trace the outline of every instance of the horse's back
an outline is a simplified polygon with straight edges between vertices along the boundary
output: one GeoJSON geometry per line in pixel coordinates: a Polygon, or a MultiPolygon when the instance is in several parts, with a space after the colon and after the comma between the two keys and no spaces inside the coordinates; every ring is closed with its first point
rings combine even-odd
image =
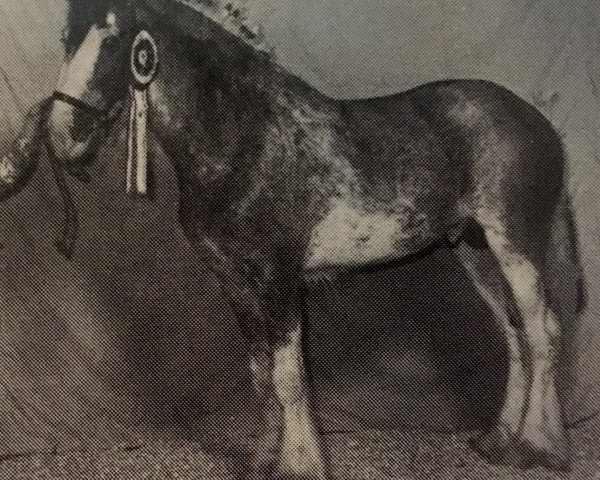
{"type": "Polygon", "coordinates": [[[308,263],[313,265],[370,263],[404,257],[437,242],[456,239],[474,221],[482,227],[510,231],[515,242],[533,242],[546,236],[562,187],[563,154],[560,139],[548,121],[533,107],[509,91],[490,82],[457,80],[432,83],[393,96],[340,102],[342,120],[341,135],[348,147],[347,163],[359,188],[345,188],[348,193],[333,198],[327,213],[313,231],[308,263]]]}
{"type": "Polygon", "coordinates": [[[538,217],[549,217],[563,185],[564,156],[560,137],[546,118],[534,107],[510,91],[491,82],[480,80],[449,80],[426,84],[392,96],[342,102],[342,110],[357,145],[357,169],[367,172],[382,168],[391,162],[401,174],[395,186],[401,192],[416,192],[422,201],[454,206],[465,211],[483,209],[522,223],[531,217],[531,210],[537,210],[538,217]],[[362,145],[370,146],[367,152],[359,152],[362,145]]]}

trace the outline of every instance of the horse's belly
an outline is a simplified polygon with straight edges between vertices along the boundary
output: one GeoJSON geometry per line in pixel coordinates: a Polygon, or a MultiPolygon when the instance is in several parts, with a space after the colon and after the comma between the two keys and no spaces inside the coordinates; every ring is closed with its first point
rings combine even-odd
{"type": "Polygon", "coordinates": [[[331,267],[356,267],[398,259],[415,252],[422,245],[426,243],[425,239],[430,236],[426,215],[417,212],[412,208],[394,209],[368,210],[344,200],[338,200],[332,207],[322,220],[316,225],[311,234],[305,261],[305,269],[310,270],[331,267]]]}

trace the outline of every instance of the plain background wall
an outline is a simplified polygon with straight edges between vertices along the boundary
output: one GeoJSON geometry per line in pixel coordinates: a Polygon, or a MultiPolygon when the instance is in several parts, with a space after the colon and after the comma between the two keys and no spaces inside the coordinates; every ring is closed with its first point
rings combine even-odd
{"type": "MultiPolygon", "coordinates": [[[[26,192],[0,206],[0,234],[6,248],[0,253],[1,330],[0,409],[10,419],[0,434],[0,450],[14,452],[67,444],[87,445],[94,436],[102,441],[130,436],[113,427],[114,411],[134,419],[147,411],[148,403],[129,402],[130,392],[167,407],[172,417],[223,418],[224,412],[240,410],[248,387],[239,332],[209,275],[195,261],[175,221],[177,195],[168,161],[156,152],[157,187],[154,203],[131,201],[123,192],[125,152],[122,123],[94,168],[91,185],[74,184],[76,200],[81,209],[82,232],[74,260],[68,264],[53,251],[51,244],[63,214],[48,168],[43,165],[26,192]]],[[[485,1],[464,0],[449,2],[400,0],[368,2],[357,0],[258,1],[254,6],[282,63],[333,97],[360,97],[396,92],[432,80],[451,77],[482,77],[497,81],[533,101],[557,124],[568,148],[572,172],[570,186],[574,196],[590,298],[579,338],[577,378],[570,399],[571,418],[586,416],[600,405],[598,302],[596,292],[600,291],[600,263],[598,256],[597,128],[599,116],[594,82],[599,81],[597,8],[591,0],[485,1]]],[[[449,254],[443,252],[423,262],[375,275],[358,277],[337,286],[332,292],[314,292],[311,325],[313,370],[319,380],[319,391],[327,424],[334,428],[341,409],[364,423],[391,426],[422,425],[439,429],[467,425],[474,415],[485,420],[495,409],[504,366],[500,344],[488,313],[449,254]]],[[[51,92],[62,59],[59,40],[64,16],[64,0],[26,1],[0,3],[0,153],[19,127],[24,109],[51,92]]]]}

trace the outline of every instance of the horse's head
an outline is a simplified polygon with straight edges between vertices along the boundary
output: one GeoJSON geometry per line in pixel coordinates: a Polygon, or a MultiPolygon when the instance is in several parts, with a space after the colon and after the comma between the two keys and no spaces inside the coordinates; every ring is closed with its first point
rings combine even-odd
{"type": "Polygon", "coordinates": [[[71,170],[76,170],[98,150],[127,95],[130,81],[128,69],[131,41],[137,32],[135,10],[130,0],[71,0],[67,26],[64,31],[65,59],[48,118],[49,144],[56,158],[71,170]]]}
{"type": "Polygon", "coordinates": [[[200,0],[192,7],[168,0],[69,0],[70,10],[64,35],[65,61],[48,116],[47,129],[50,151],[70,172],[78,174],[89,160],[95,155],[133,85],[133,106],[145,111],[144,120],[139,122],[135,107],[130,118],[130,146],[128,168],[128,181],[137,175],[130,175],[129,168],[136,168],[141,193],[144,188],[143,165],[145,141],[135,141],[146,137],[146,120],[167,152],[180,156],[190,151],[208,151],[205,145],[198,146],[207,136],[198,123],[198,111],[215,114],[224,85],[219,79],[225,78],[209,69],[222,70],[231,78],[236,70],[257,70],[249,67],[251,57],[261,58],[266,48],[259,30],[252,27],[242,6],[246,0],[200,0]],[[159,52],[162,66],[155,82],[159,52]],[[255,49],[261,55],[253,55],[255,49]]]}

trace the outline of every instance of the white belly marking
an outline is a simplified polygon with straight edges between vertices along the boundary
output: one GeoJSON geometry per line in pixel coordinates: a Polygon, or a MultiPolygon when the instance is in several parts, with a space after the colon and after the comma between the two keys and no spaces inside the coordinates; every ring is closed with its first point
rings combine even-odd
{"type": "Polygon", "coordinates": [[[397,214],[379,211],[372,212],[366,211],[358,205],[352,205],[349,201],[342,198],[334,200],[330,210],[325,217],[313,230],[308,248],[305,266],[307,269],[332,266],[358,266],[373,262],[393,258],[397,252],[396,242],[403,236],[403,225],[397,214]]]}

